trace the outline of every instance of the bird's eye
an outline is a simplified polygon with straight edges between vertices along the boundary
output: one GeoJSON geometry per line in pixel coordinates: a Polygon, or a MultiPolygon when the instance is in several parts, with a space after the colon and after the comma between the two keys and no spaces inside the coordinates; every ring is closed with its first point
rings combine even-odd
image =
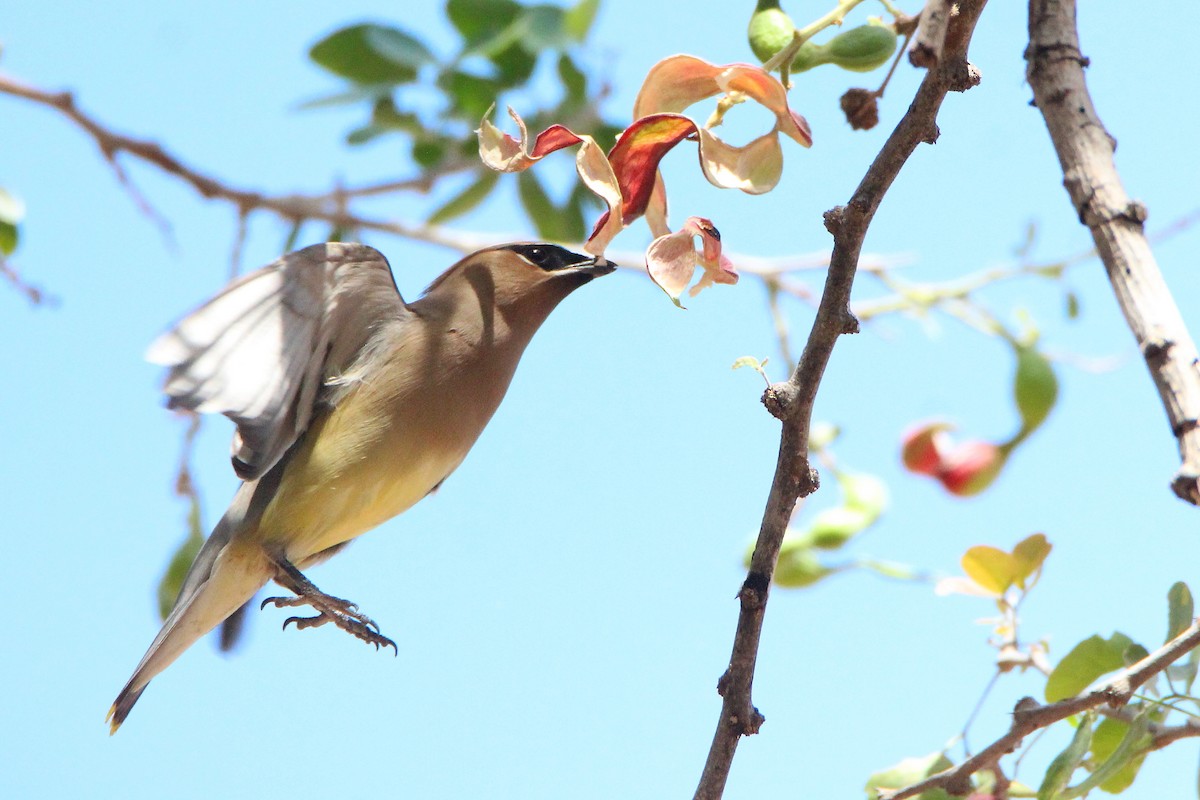
{"type": "Polygon", "coordinates": [[[537,247],[527,249],[526,256],[530,261],[539,266],[543,266],[550,258],[550,254],[545,249],[537,247]]]}

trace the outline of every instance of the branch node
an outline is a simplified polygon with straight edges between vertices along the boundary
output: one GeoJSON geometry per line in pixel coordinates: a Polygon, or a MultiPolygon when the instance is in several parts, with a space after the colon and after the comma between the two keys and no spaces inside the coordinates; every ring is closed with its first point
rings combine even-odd
{"type": "Polygon", "coordinates": [[[789,408],[794,397],[794,393],[789,383],[781,382],[770,385],[763,393],[761,401],[771,415],[782,421],[786,420],[789,408]]]}

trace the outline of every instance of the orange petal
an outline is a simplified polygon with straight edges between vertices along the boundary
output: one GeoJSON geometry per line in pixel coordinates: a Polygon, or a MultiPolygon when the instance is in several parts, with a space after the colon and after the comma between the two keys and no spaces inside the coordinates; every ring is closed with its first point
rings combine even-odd
{"type": "Polygon", "coordinates": [[[712,184],[721,188],[737,188],[749,194],[762,194],[774,188],[781,178],[783,165],[783,154],[775,131],[770,132],[741,147],[728,144],[706,129],[700,129],[700,163],[705,176],[712,184]]]}
{"type": "Polygon", "coordinates": [[[635,100],[633,111],[634,119],[661,112],[676,113],[699,101],[723,92],[715,79],[725,69],[690,55],[674,55],[661,60],[651,67],[635,100]]]}

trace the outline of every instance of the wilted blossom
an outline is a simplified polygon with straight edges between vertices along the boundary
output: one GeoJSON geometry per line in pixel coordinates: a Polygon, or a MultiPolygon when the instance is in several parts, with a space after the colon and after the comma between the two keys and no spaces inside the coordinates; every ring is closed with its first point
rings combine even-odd
{"type": "Polygon", "coordinates": [[[992,483],[1004,466],[1007,456],[1006,448],[980,440],[969,440],[956,444],[948,432],[951,426],[942,422],[932,422],[909,430],[902,438],[902,460],[906,468],[915,473],[933,476],[952,494],[959,496],[970,496],[980,493],[992,483]]]}
{"type": "Polygon", "coordinates": [[[508,110],[520,130],[519,139],[503,133],[485,117],[478,131],[481,159],[492,169],[507,172],[523,171],[551,152],[577,144],[576,167],[585,185],[604,200],[608,207],[595,226],[584,247],[589,253],[601,254],[618,232],[643,215],[657,238],[647,251],[647,271],[676,303],[699,265],[705,271],[690,294],[715,283],[735,284],[738,273],[721,252],[720,236],[710,220],[691,216],[680,230],[672,233],[667,222],[666,191],[657,167],[665,154],[685,139],[697,141],[700,167],[709,181],[720,188],[736,188],[751,194],[767,192],[777,184],[783,171],[780,132],[804,146],[811,146],[811,134],[805,120],[788,108],[785,87],[760,67],[747,64],[713,65],[692,56],[678,55],[663,60],[651,68],[635,102],[634,120],[605,155],[590,136],[577,134],[560,125],[551,126],[530,141],[524,122],[513,110],[508,110]],[[731,106],[752,99],[776,114],[774,128],[743,146],[730,145],[711,132],[731,106]],[[703,126],[680,112],[696,102],[722,94],[716,113],[703,126]],[[694,249],[695,236],[701,237],[701,250],[694,249]]]}

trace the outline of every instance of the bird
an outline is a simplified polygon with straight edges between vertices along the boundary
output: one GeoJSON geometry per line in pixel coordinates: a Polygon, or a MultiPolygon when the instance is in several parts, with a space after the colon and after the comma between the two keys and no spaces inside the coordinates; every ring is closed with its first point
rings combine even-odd
{"type": "Polygon", "coordinates": [[[371,246],[333,241],[297,250],[231,283],[151,344],[146,359],[167,368],[163,389],[169,408],[226,415],[235,425],[230,460],[241,483],[230,505],[197,554],[170,613],[106,716],[112,734],[120,727],[150,682],[196,641],[227,619],[272,579],[295,596],[268,598],[261,606],[310,607],[316,616],[288,618],[298,629],[333,624],[371,645],[397,647],[354,603],[321,592],[302,572],[330,557],[356,537],[408,509],[436,489],[459,466],[500,404],[526,345],[554,308],[576,289],[617,267],[602,256],[583,255],[549,243],[515,243],[488,247],[464,257],[435,279],[416,302],[403,301],[386,258],[371,246]]]}

